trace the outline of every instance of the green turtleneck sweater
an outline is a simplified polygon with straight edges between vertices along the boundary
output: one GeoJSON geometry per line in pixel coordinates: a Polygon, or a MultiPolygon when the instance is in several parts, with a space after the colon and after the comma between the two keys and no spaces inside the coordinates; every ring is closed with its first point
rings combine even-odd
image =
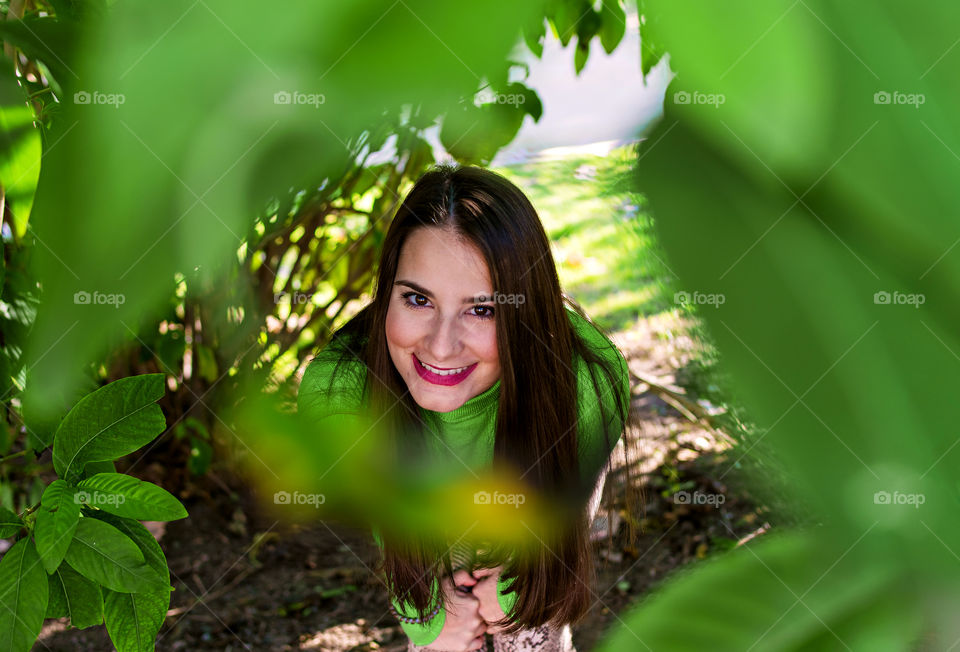
{"type": "MultiPolygon", "coordinates": [[[[618,380],[614,388],[605,383],[606,376],[598,369],[594,370],[604,411],[600,409],[590,376],[590,369],[578,356],[575,361],[578,391],[578,448],[580,456],[581,475],[585,481],[593,478],[605,463],[623,428],[617,408],[617,400],[626,410],[629,393],[629,379],[625,361],[613,344],[580,315],[568,309],[568,315],[575,333],[613,369],[618,380]],[[609,449],[604,436],[603,417],[605,412],[610,434],[609,449]]],[[[467,401],[457,409],[444,413],[420,409],[427,427],[438,434],[442,442],[435,445],[466,464],[474,471],[483,470],[492,464],[500,385],[499,379],[489,389],[467,401]]],[[[341,354],[335,347],[328,347],[307,364],[298,393],[298,410],[309,417],[319,419],[332,414],[359,414],[364,409],[360,399],[366,376],[365,366],[359,360],[346,363],[336,375],[334,369],[341,354]]],[[[437,615],[426,624],[400,624],[415,645],[426,646],[439,636],[445,621],[445,611],[441,609],[437,615]]],[[[516,593],[510,590],[512,582],[501,579],[498,584],[498,601],[505,614],[509,614],[516,600],[516,593]]],[[[408,617],[417,615],[391,599],[397,612],[408,617]]],[[[380,545],[379,536],[374,532],[375,538],[380,545]]]]}

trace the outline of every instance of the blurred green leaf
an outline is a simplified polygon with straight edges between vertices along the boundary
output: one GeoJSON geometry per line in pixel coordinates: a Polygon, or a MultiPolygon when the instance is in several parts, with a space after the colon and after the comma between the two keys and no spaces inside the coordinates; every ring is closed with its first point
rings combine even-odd
{"type": "Polygon", "coordinates": [[[599,33],[601,43],[606,53],[611,54],[619,44],[625,34],[626,28],[626,14],[621,4],[620,0],[603,0],[602,10],[600,14],[602,22],[599,33]]]}
{"type": "Polygon", "coordinates": [[[33,109],[26,103],[26,95],[17,82],[12,69],[5,60],[0,66],[0,208],[6,203],[11,214],[13,231],[18,240],[24,237],[32,208],[40,172],[40,161],[42,154],[40,131],[33,125],[34,117],[33,109]]]}
{"type": "Polygon", "coordinates": [[[0,506],[0,538],[8,538],[14,536],[24,525],[20,518],[8,508],[0,506]]]}
{"type": "Polygon", "coordinates": [[[767,535],[756,542],[684,570],[623,618],[624,625],[609,636],[597,650],[605,652],[637,649],[638,637],[645,649],[696,650],[811,650],[844,648],[899,651],[907,648],[919,633],[919,619],[907,607],[895,578],[895,569],[844,562],[843,551],[824,544],[817,532],[800,535],[767,535]]]}

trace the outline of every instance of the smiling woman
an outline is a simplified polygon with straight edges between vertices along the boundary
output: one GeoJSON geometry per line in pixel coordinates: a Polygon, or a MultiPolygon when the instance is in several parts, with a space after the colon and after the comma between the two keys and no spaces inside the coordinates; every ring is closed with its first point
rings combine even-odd
{"type": "Polygon", "coordinates": [[[422,408],[438,412],[450,412],[491,387],[501,377],[497,349],[495,320],[496,306],[483,300],[493,295],[485,262],[479,249],[457,233],[452,227],[419,228],[411,234],[401,250],[393,293],[387,313],[385,333],[390,356],[416,403],[422,408]],[[463,288],[472,288],[477,291],[464,297],[463,288]]]}
{"type": "Polygon", "coordinates": [[[308,364],[299,390],[298,408],[314,420],[336,413],[372,414],[386,422],[398,459],[414,461],[425,455],[445,455],[473,472],[489,467],[510,475],[543,495],[568,499],[567,526],[559,533],[536,532],[540,546],[520,552],[494,542],[481,556],[476,547],[409,536],[376,538],[383,551],[382,565],[395,612],[410,640],[410,650],[483,650],[486,633],[493,634],[494,650],[572,650],[569,627],[591,607],[592,556],[587,534],[612,449],[623,432],[628,412],[629,385],[625,360],[613,344],[562,294],[547,237],[532,205],[518,188],[501,176],[480,168],[442,166],[422,176],[402,203],[385,237],[373,301],[336,334],[329,346],[308,364]]]}

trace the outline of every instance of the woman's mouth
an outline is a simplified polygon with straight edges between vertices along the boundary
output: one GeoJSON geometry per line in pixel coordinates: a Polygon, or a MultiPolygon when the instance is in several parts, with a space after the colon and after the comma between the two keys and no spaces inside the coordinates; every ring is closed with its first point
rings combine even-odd
{"type": "Polygon", "coordinates": [[[413,354],[411,354],[416,369],[421,378],[433,384],[446,386],[450,386],[458,384],[464,380],[476,367],[478,363],[474,363],[463,367],[446,369],[430,365],[422,362],[413,354]]]}

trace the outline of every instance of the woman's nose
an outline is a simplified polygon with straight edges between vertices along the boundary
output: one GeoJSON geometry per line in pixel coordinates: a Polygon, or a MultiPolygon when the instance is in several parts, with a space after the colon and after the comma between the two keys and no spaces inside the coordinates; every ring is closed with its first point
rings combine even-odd
{"type": "Polygon", "coordinates": [[[460,326],[454,318],[437,317],[432,332],[429,336],[427,349],[434,358],[433,363],[439,364],[457,355],[461,346],[461,339],[460,326]]]}

